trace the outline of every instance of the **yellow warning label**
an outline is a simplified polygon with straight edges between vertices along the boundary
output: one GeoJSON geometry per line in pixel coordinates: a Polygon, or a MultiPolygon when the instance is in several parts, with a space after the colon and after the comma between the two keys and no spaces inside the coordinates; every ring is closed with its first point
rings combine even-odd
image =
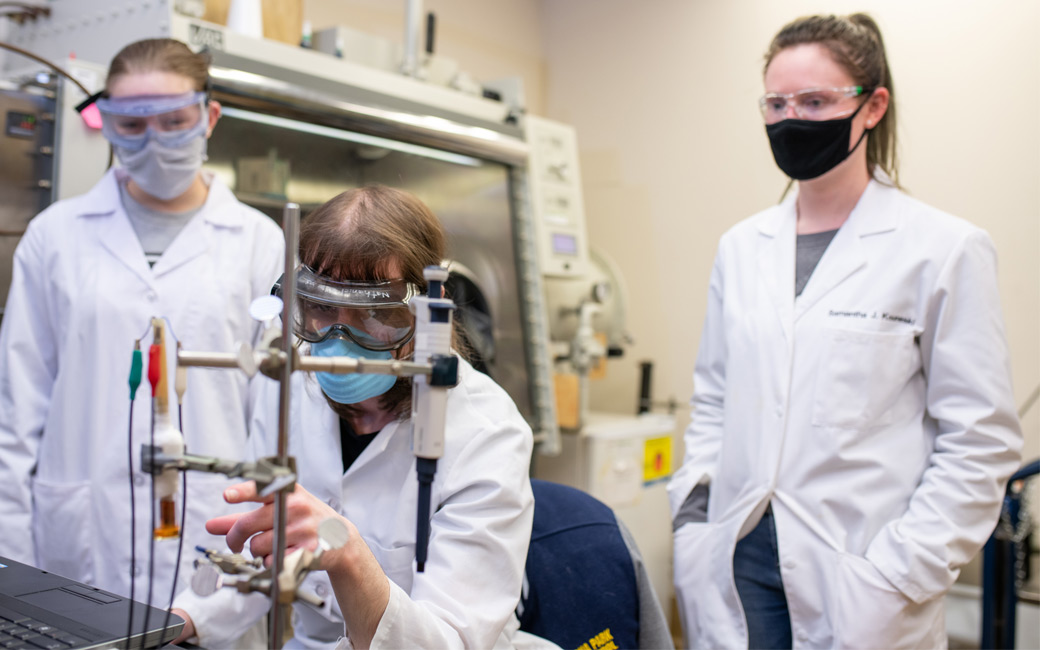
{"type": "Polygon", "coordinates": [[[672,436],[646,439],[644,450],[644,472],[643,479],[644,483],[654,482],[670,476],[672,467],[672,436]]]}

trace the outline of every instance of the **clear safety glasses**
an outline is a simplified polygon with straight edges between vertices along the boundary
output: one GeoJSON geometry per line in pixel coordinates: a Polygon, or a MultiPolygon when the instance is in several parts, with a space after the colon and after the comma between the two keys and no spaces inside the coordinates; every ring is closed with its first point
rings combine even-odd
{"type": "Polygon", "coordinates": [[[789,108],[793,108],[794,115],[798,118],[808,120],[826,120],[839,118],[855,111],[854,105],[846,111],[842,109],[842,105],[847,99],[867,94],[862,85],[836,88],[811,88],[792,93],[767,93],[758,100],[764,120],[768,124],[776,123],[787,118],[789,108]]]}
{"type": "MultiPolygon", "coordinates": [[[[297,303],[293,313],[293,332],[300,338],[311,343],[321,342],[333,336],[346,338],[368,350],[383,351],[398,349],[407,343],[414,334],[414,318],[408,307],[408,302],[419,293],[416,286],[402,279],[371,282],[339,282],[318,274],[305,265],[297,269],[297,303]]],[[[274,286],[272,293],[282,297],[282,278],[274,286]]]]}
{"type": "Polygon", "coordinates": [[[102,133],[114,145],[133,151],[141,150],[150,139],[155,139],[165,146],[173,148],[181,146],[204,132],[208,125],[206,114],[206,92],[190,92],[179,95],[108,98],[99,98],[96,103],[102,119],[102,133]]]}

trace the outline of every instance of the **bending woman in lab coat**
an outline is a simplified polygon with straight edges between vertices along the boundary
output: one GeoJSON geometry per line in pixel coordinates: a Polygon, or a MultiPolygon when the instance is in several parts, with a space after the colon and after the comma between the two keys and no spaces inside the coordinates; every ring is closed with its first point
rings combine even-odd
{"type": "MultiPolygon", "coordinates": [[[[154,39],[129,44],[111,61],[105,96],[98,100],[106,136],[122,166],[109,170],[88,194],[57,202],[32,220],[15,253],[12,282],[0,336],[0,554],[127,596],[134,581],[134,597],[164,608],[169,605],[177,543],[156,543],[154,569],[149,571],[151,529],[150,476],[128,469],[129,390],[127,382],[135,339],[145,336],[151,317],[167,318],[170,330],[190,350],[229,350],[236,342],[253,340],[259,330],[247,311],[252,298],[268,293],[282,263],[284,243],[279,227],[264,215],[239,203],[222,181],[201,170],[208,139],[221,108],[207,97],[208,62],[176,40],[154,39]],[[136,563],[131,567],[131,482],[136,496],[136,563]]],[[[240,459],[246,452],[248,382],[244,375],[228,372],[191,372],[183,409],[183,429],[188,450],[203,455],[240,459]]],[[[204,532],[204,519],[229,508],[218,496],[226,478],[194,473],[188,480],[187,548],[221,541],[204,532]]],[[[150,408],[147,385],[140,390],[133,414],[131,453],[137,459],[141,443],[149,440],[150,408]]],[[[186,588],[193,554],[185,551],[178,583],[186,588]]]]}
{"type": "MultiPolygon", "coordinates": [[[[334,645],[339,639],[342,647],[429,648],[555,647],[518,629],[517,608],[532,524],[533,499],[528,478],[533,435],[505,390],[460,358],[459,383],[448,391],[444,451],[433,480],[428,561],[422,574],[415,569],[417,498],[416,463],[412,449],[411,380],[385,374],[295,374],[289,420],[289,453],[296,457],[299,483],[288,499],[287,547],[316,547],[316,525],[328,516],[340,519],[351,533],[346,547],[323,554],[323,572],[311,573],[303,587],[327,599],[322,609],[297,602],[293,618],[294,646],[334,645]]],[[[424,267],[441,263],[445,252],[443,226],[421,201],[407,193],[378,185],[343,192],[307,217],[301,228],[297,312],[293,327],[311,355],[406,359],[413,351],[414,318],[406,307],[409,296],[425,291],[424,267]],[[367,304],[372,296],[379,296],[380,306],[367,304]]],[[[272,507],[269,503],[248,514],[210,520],[209,531],[226,535],[229,547],[237,551],[246,543],[254,556],[269,556],[272,546],[272,507]]],[[[276,450],[279,386],[271,381],[261,395],[253,436],[263,456],[276,450]]],[[[224,493],[232,503],[258,500],[252,483],[245,483],[224,493]]]]}
{"type": "Polygon", "coordinates": [[[721,238],[710,282],[708,308],[694,376],[693,420],[685,434],[686,459],[669,486],[674,522],[675,581],[689,647],[945,647],[943,596],[993,530],[1006,480],[1019,463],[1021,435],[1012,400],[1008,355],[998,299],[995,248],[985,231],[909,197],[896,185],[894,91],[880,32],[869,17],[859,14],[846,17],[818,16],[796,20],[778,32],[767,53],[761,107],[776,163],[798,186],[784,201],[738,224],[721,238]]]}

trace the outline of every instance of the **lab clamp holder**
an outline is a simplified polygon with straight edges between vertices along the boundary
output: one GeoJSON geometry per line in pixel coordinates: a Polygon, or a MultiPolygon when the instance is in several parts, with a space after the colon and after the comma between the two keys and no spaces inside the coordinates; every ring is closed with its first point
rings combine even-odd
{"type": "MultiPolygon", "coordinates": [[[[280,383],[277,455],[250,462],[184,454],[183,436],[169,425],[170,436],[154,445],[141,445],[141,468],[156,477],[156,485],[165,485],[163,499],[175,492],[177,471],[202,471],[255,481],[260,496],[271,496],[274,513],[272,566],[265,569],[261,560],[200,548],[205,557],[197,560],[191,587],[201,595],[210,595],[222,587],[232,587],[242,593],[260,592],[271,598],[269,641],[271,648],[281,648],[284,628],[282,607],[298,600],[321,607],[322,599],[299,588],[310,571],[320,569],[322,553],[344,546],[349,537],[342,523],[330,518],[319,524],[319,547],[314,551],[298,549],[286,557],[286,498],[296,484],[295,460],[288,455],[288,425],[291,377],[295,370],[344,374],[359,372],[413,377],[412,421],[413,452],[416,456],[419,494],[416,536],[417,571],[423,571],[428,551],[431,490],[437,461],[443,454],[447,390],[457,383],[458,359],[450,352],[453,302],[441,296],[448,272],[434,265],[423,270],[428,292],[408,302],[416,321],[413,361],[360,359],[351,357],[318,357],[298,354],[290,327],[278,327],[273,321],[280,311],[282,324],[292,323],[292,311],[296,302],[296,250],[298,246],[299,205],[287,202],[283,215],[286,255],[281,298],[269,295],[254,301],[249,313],[266,326],[257,349],[241,342],[235,353],[182,351],[178,345],[176,377],[178,395],[184,394],[187,367],[236,368],[253,377],[258,371],[280,383]],[[239,576],[238,580],[228,580],[226,575],[239,576]]],[[[156,406],[165,405],[165,352],[156,361],[163,375],[156,406]]]]}

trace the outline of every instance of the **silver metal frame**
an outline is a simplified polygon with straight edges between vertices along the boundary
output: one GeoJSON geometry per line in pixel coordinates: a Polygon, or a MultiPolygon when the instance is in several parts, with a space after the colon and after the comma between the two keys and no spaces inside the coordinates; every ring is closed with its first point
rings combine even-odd
{"type": "Polygon", "coordinates": [[[211,79],[223,91],[247,100],[256,99],[279,104],[285,107],[286,113],[305,113],[327,117],[344,128],[480,157],[512,165],[526,164],[529,151],[526,142],[519,138],[479,125],[475,125],[449,119],[366,105],[270,77],[214,65],[211,69],[211,79]]]}

